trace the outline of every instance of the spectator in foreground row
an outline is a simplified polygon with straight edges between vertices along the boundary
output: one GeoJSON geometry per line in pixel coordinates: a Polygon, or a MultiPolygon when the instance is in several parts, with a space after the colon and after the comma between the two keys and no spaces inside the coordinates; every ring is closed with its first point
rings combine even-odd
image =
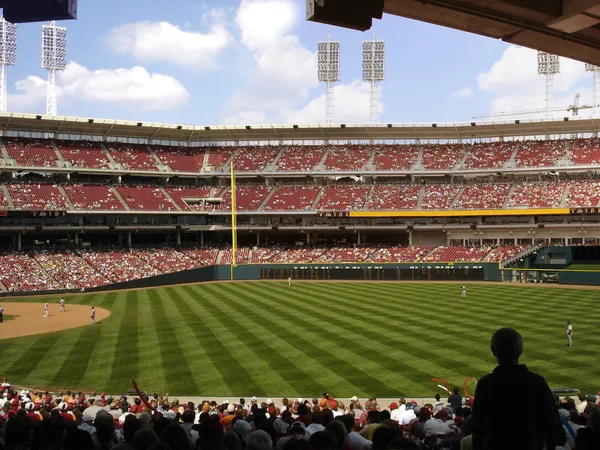
{"type": "Polygon", "coordinates": [[[550,388],[542,376],[529,371],[525,365],[519,365],[519,359],[523,350],[523,339],[517,331],[511,328],[502,328],[495,332],[491,341],[491,350],[499,364],[492,373],[483,377],[477,384],[472,414],[473,450],[542,450],[545,444],[547,450],[554,450],[557,444],[558,434],[561,428],[561,421],[550,388]],[[506,419],[516,414],[520,415],[520,425],[507,428],[506,419]],[[518,407],[506,400],[516,396],[521,400],[518,407]]]}

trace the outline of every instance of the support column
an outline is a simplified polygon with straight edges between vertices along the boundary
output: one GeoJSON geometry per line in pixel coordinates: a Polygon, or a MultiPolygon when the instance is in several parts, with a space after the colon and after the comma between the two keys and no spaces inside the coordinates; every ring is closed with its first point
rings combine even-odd
{"type": "Polygon", "coordinates": [[[259,247],[260,247],[260,232],[257,232],[256,235],[256,246],[259,247]]]}
{"type": "Polygon", "coordinates": [[[127,244],[128,248],[131,248],[132,246],[132,234],[133,233],[129,232],[127,234],[127,244]]]}
{"type": "Polygon", "coordinates": [[[201,247],[204,247],[205,243],[204,245],[204,232],[202,231],[200,231],[200,235],[201,247]]]}
{"type": "Polygon", "coordinates": [[[361,244],[361,233],[359,230],[357,233],[357,245],[360,246],[361,244]]]}
{"type": "Polygon", "coordinates": [[[20,232],[17,236],[17,247],[18,251],[21,251],[22,249],[22,236],[20,232]]]}
{"type": "Polygon", "coordinates": [[[178,248],[181,244],[181,231],[178,230],[176,234],[176,244],[178,248]]]}

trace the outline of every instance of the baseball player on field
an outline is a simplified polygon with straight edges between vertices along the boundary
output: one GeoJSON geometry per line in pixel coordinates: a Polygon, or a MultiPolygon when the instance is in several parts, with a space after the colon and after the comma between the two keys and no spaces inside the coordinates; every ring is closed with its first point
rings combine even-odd
{"type": "Polygon", "coordinates": [[[47,301],[46,300],[44,307],[45,313],[44,317],[48,317],[49,315],[49,305],[47,301]]]}
{"type": "Polygon", "coordinates": [[[65,302],[64,298],[61,298],[59,304],[60,302],[60,312],[66,312],[65,302]]]}
{"type": "Polygon", "coordinates": [[[91,309],[91,320],[92,324],[95,324],[95,318],[96,312],[94,306],[92,306],[91,309]]]}

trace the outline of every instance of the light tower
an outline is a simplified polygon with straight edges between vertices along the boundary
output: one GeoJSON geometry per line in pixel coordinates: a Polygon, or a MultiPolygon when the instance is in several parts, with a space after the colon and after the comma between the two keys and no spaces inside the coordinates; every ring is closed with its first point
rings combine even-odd
{"type": "Polygon", "coordinates": [[[331,39],[330,33],[328,39],[329,40],[318,42],[318,81],[326,83],[326,123],[331,123],[334,115],[334,83],[339,81],[340,77],[340,72],[339,65],[340,57],[339,53],[340,47],[340,43],[331,39]]]}
{"type": "Polygon", "coordinates": [[[16,64],[17,48],[17,25],[6,21],[2,16],[0,19],[0,112],[7,112],[7,91],[6,66],[13,66],[16,64]]]}
{"type": "Polygon", "coordinates": [[[362,68],[363,81],[370,83],[370,119],[371,123],[377,123],[379,120],[379,82],[384,81],[385,69],[385,45],[384,41],[377,41],[373,33],[373,39],[369,41],[364,41],[362,45],[363,49],[362,55],[363,59],[362,68]]]}
{"type": "Polygon", "coordinates": [[[56,93],[56,72],[60,70],[64,70],[66,66],[66,47],[67,29],[63,27],[57,27],[54,21],[49,25],[42,25],[42,68],[48,71],[47,102],[47,115],[52,116],[56,116],[57,112],[56,93]]]}
{"type": "Polygon", "coordinates": [[[554,90],[554,75],[559,74],[560,72],[560,60],[559,56],[540,51],[538,51],[538,74],[545,76],[546,83],[545,96],[545,112],[546,116],[550,116],[553,112],[554,90]]]}
{"type": "Polygon", "coordinates": [[[593,76],[593,114],[595,115],[598,113],[600,89],[600,76],[599,78],[600,67],[587,63],[586,62],[585,67],[586,72],[591,72],[593,76]]]}

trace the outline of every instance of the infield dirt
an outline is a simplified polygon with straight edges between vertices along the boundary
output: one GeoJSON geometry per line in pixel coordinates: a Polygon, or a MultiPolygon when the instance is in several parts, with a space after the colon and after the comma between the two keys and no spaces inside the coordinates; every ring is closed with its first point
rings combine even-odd
{"type": "MultiPolygon", "coordinates": [[[[44,317],[44,303],[1,302],[0,304],[4,309],[5,314],[15,316],[12,320],[4,322],[0,324],[0,339],[4,339],[35,335],[85,326],[92,326],[90,316],[91,306],[85,305],[67,305],[67,312],[59,312],[60,305],[56,304],[49,304],[49,317],[44,317]]],[[[110,311],[102,308],[96,308],[96,325],[110,315],[110,311]]]]}

